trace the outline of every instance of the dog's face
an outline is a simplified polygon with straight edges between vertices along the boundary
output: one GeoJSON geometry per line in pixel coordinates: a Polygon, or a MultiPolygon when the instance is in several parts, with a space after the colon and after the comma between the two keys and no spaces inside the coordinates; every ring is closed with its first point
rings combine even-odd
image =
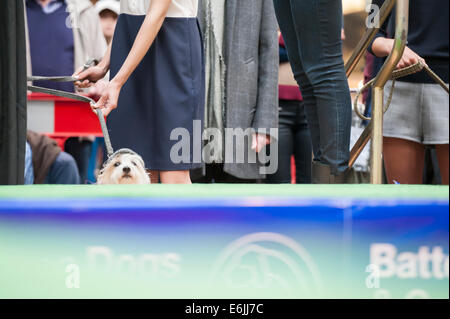
{"type": "Polygon", "coordinates": [[[107,162],[99,174],[97,184],[101,185],[110,184],[150,184],[150,179],[145,169],[145,165],[143,159],[139,155],[133,154],[119,154],[107,162]]]}

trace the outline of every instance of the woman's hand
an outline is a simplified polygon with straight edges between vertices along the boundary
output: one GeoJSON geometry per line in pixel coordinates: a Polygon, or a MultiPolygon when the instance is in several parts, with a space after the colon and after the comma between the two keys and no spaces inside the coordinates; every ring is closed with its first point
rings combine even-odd
{"type": "Polygon", "coordinates": [[[401,69],[415,64],[419,62],[419,61],[426,65],[426,64],[425,60],[408,47],[405,47],[405,49],[402,57],[397,66],[397,69],[401,69]]]}
{"type": "MultiPolygon", "coordinates": [[[[387,57],[391,52],[393,48],[395,40],[386,38],[380,37],[374,41],[372,46],[372,50],[377,57],[387,57]]],[[[419,62],[419,61],[426,65],[426,61],[416,53],[408,47],[405,47],[404,53],[397,66],[397,69],[401,69],[415,64],[419,62]]]]}
{"type": "Polygon", "coordinates": [[[78,78],[78,81],[75,82],[75,85],[80,88],[85,88],[93,86],[96,82],[104,78],[108,70],[100,65],[98,65],[89,68],[85,70],[81,68],[76,72],[72,76],[78,78]]]}
{"type": "Polygon", "coordinates": [[[256,133],[252,135],[252,144],[251,149],[255,151],[257,153],[261,152],[261,151],[263,148],[271,143],[271,139],[270,135],[256,133]]]}
{"type": "Polygon", "coordinates": [[[96,104],[94,108],[97,109],[102,109],[102,112],[104,116],[108,116],[112,110],[116,109],[117,107],[119,95],[121,90],[122,86],[115,81],[113,79],[106,87],[103,91],[103,93],[99,100],[96,104]]]}
{"type": "Polygon", "coordinates": [[[94,101],[98,101],[107,87],[109,83],[108,81],[102,79],[97,82],[86,91],[81,92],[81,94],[82,94],[94,100],[94,101]]]}

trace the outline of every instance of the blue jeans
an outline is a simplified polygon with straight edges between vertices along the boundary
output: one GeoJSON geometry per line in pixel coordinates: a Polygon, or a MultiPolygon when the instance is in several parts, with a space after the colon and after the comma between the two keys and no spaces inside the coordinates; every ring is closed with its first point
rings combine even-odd
{"type": "Polygon", "coordinates": [[[55,160],[50,168],[45,180],[44,184],[80,184],[80,178],[78,168],[75,159],[69,154],[65,152],[61,152],[55,160]]]}
{"type": "Polygon", "coordinates": [[[312,180],[311,175],[312,151],[310,134],[302,101],[294,101],[280,100],[279,103],[281,109],[279,116],[278,159],[278,170],[274,175],[267,175],[266,182],[272,184],[287,184],[291,183],[291,156],[294,155],[296,170],[296,184],[311,184],[312,180]]]}
{"type": "Polygon", "coordinates": [[[70,138],[66,141],[65,146],[65,150],[68,154],[72,155],[76,162],[78,168],[79,174],[79,179],[81,184],[85,184],[87,180],[89,163],[90,158],[92,150],[93,143],[90,141],[81,141],[76,137],[74,138],[70,138]]]}
{"type": "Polygon", "coordinates": [[[342,51],[341,31],[342,25],[342,0],[274,0],[275,8],[279,25],[285,41],[289,58],[296,80],[302,91],[307,119],[310,130],[315,161],[329,166],[333,175],[338,175],[348,168],[350,142],[351,119],[352,113],[350,92],[345,72],[342,51]]]}

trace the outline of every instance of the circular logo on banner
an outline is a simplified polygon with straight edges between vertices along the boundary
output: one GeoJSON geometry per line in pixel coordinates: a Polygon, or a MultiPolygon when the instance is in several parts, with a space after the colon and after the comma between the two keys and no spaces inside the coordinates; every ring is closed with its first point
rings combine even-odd
{"type": "Polygon", "coordinates": [[[318,268],[310,255],[304,247],[291,238],[277,233],[253,233],[237,239],[224,249],[214,264],[210,280],[210,285],[235,289],[243,289],[256,290],[262,293],[279,289],[283,291],[285,296],[297,297],[301,295],[314,296],[320,296],[322,285],[318,268]]]}

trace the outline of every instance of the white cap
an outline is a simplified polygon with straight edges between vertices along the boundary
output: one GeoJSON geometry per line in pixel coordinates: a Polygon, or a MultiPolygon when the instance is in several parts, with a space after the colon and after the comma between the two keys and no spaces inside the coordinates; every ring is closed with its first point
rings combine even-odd
{"type": "Polygon", "coordinates": [[[117,14],[118,16],[120,13],[120,2],[117,0],[99,0],[95,5],[96,8],[98,13],[100,13],[105,10],[110,10],[117,14]]]}

